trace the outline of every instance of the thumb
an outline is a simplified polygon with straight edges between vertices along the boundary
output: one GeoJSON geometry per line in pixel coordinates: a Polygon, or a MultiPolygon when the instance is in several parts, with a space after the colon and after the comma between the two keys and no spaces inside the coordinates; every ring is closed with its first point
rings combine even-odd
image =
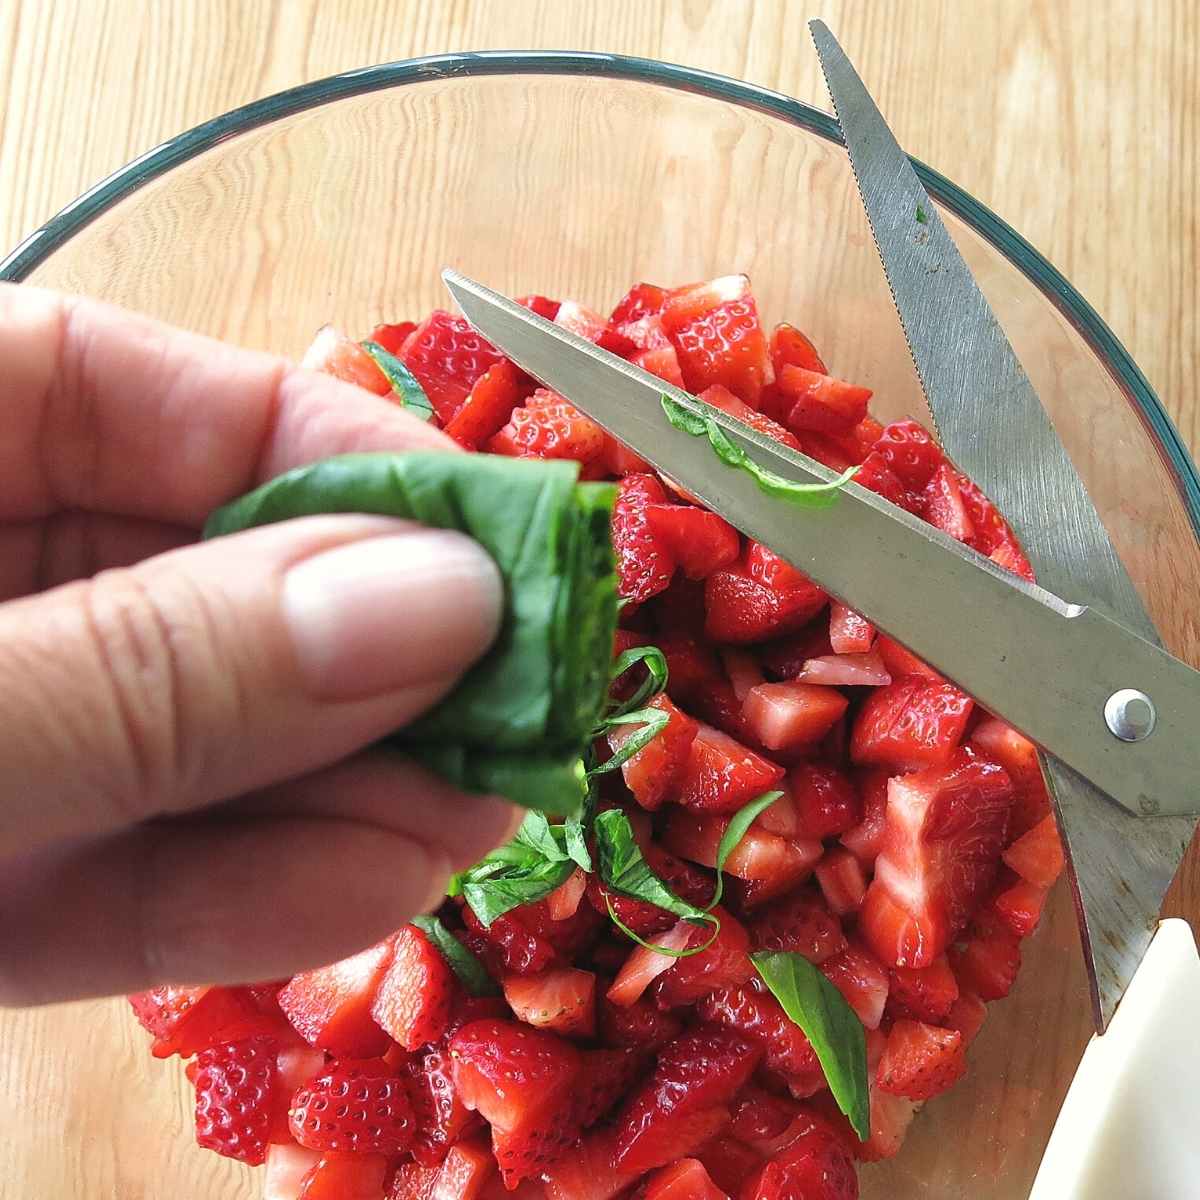
{"type": "Polygon", "coordinates": [[[0,812],[0,854],[25,849],[52,838],[94,833],[216,802],[333,763],[404,724],[445,695],[495,637],[503,601],[498,569],[478,545],[463,535],[387,518],[340,516],[297,519],[173,551],[131,567],[0,606],[0,775],[5,781],[5,803],[0,812]]]}

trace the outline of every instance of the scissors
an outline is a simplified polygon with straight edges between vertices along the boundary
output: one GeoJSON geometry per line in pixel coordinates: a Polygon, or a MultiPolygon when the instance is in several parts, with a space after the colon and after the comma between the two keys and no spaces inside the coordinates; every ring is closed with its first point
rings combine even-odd
{"type": "MultiPolygon", "coordinates": [[[[1034,1187],[1035,1199],[1146,1194],[1144,1172],[1131,1192],[1116,1183],[1135,1160],[1112,1152],[1136,1130],[1178,1127],[1200,1074],[1200,958],[1184,921],[1157,921],[1163,897],[1194,834],[1200,807],[1200,674],[1165,651],[1103,523],[1005,334],[916,174],[839,44],[821,21],[810,26],[891,291],[943,448],[1010,519],[1040,580],[1030,584],[852,481],[822,510],[802,511],[762,490],[751,475],[720,463],[708,442],[666,419],[663,403],[715,425],[761,468],[799,483],[829,483],[829,469],[452,270],[443,278],[471,324],[533,376],[562,395],[748,536],[768,546],[1038,743],[1076,899],[1096,1034],[1081,1063],[1034,1187]]],[[[1200,1151],[1189,1152],[1185,1187],[1153,1195],[1193,1195],[1200,1172],[1200,1151]]]]}

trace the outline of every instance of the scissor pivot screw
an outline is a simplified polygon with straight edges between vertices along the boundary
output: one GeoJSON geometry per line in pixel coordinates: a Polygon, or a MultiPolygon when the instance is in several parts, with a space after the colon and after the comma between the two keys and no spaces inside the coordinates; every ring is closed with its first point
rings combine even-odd
{"type": "Polygon", "coordinates": [[[1156,711],[1152,701],[1146,694],[1137,689],[1127,688],[1113,693],[1105,703],[1104,714],[1107,727],[1114,736],[1125,742],[1136,742],[1146,739],[1153,731],[1156,724],[1156,711]]]}

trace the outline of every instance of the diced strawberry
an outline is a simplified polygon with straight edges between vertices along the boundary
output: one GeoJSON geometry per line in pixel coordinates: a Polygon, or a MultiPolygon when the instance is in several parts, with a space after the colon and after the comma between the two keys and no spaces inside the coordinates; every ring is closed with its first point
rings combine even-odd
{"type": "Polygon", "coordinates": [[[786,323],[780,323],[773,329],[770,340],[770,350],[774,369],[777,376],[788,366],[797,366],[814,372],[827,373],[826,367],[814,345],[808,337],[798,329],[786,323]]]}
{"type": "Polygon", "coordinates": [[[783,768],[758,755],[727,735],[709,726],[701,725],[693,741],[680,781],[678,801],[685,806],[720,813],[734,813],[750,800],[775,787],[784,776],[783,768]]]}
{"type": "Polygon", "coordinates": [[[300,362],[301,367],[322,372],[381,396],[391,394],[391,384],[372,358],[359,344],[342,334],[329,324],[319,330],[300,362]]]}
{"type": "Polygon", "coordinates": [[[444,424],[451,420],[481,376],[504,356],[477,334],[465,319],[440,310],[436,310],[417,327],[405,342],[401,356],[420,384],[436,413],[444,424]]]}
{"type": "Polygon", "coordinates": [[[742,702],[753,687],[766,681],[756,657],[750,652],[727,647],[720,652],[721,661],[733,691],[735,699],[742,702]]]}
{"type": "Polygon", "coordinates": [[[536,294],[530,294],[517,298],[516,302],[546,320],[553,321],[557,315],[561,302],[536,294]]]}
{"type": "Polygon", "coordinates": [[[868,1030],[878,1029],[888,994],[889,981],[886,969],[866,947],[852,942],[841,953],[820,964],[820,969],[840,991],[868,1030]]]}
{"type": "Polygon", "coordinates": [[[648,902],[614,892],[604,886],[597,875],[591,875],[588,880],[586,897],[598,913],[607,914],[610,905],[618,920],[640,937],[647,938],[672,928],[677,919],[673,914],[648,902]]]}
{"type": "Polygon", "coordinates": [[[959,997],[959,986],[945,955],[939,955],[927,968],[893,967],[889,973],[890,980],[888,1010],[893,1016],[934,1023],[943,1023],[959,997]]]}
{"type": "MultiPolygon", "coordinates": [[[[744,927],[719,905],[713,911],[720,921],[720,930],[707,948],[691,956],[671,960],[667,969],[655,982],[655,999],[660,1008],[669,1009],[686,1005],[719,988],[740,986],[755,974],[749,958],[749,937],[744,927]]],[[[692,925],[689,946],[703,945],[713,937],[711,927],[692,925]]]]}
{"type": "MultiPolygon", "coordinates": [[[[677,792],[688,761],[692,745],[700,728],[699,723],[682,711],[664,693],[652,698],[648,706],[668,714],[668,723],[650,742],[622,765],[621,770],[627,787],[642,807],[653,810],[677,792]]],[[[614,753],[643,726],[629,724],[612,726],[607,737],[614,753]]]]}
{"type": "Polygon", "coordinates": [[[964,748],[946,764],[890,781],[884,839],[859,924],[868,944],[888,965],[921,967],[930,965],[959,931],[991,885],[1005,839],[1012,786],[1005,770],[964,748]]]}
{"type": "Polygon", "coordinates": [[[844,772],[835,767],[817,763],[803,763],[791,769],[788,782],[798,818],[798,832],[800,836],[819,840],[842,834],[856,826],[863,819],[863,804],[854,786],[844,772]]]}
{"type": "Polygon", "coordinates": [[[726,1194],[715,1184],[703,1164],[695,1158],[683,1158],[654,1172],[646,1182],[639,1200],[727,1200],[726,1194]]]}
{"type": "MultiPolygon", "coordinates": [[[[908,490],[877,451],[872,451],[862,461],[853,478],[853,482],[878,494],[888,501],[913,513],[921,513],[923,509],[923,496],[908,490]]],[[[804,440],[807,450],[813,435],[808,435],[804,440]]]]}
{"type": "Polygon", "coordinates": [[[634,285],[630,290],[617,304],[610,315],[610,322],[617,326],[638,320],[649,315],[660,313],[669,295],[668,290],[652,284],[642,282],[634,285]]]}
{"type": "Polygon", "coordinates": [[[868,402],[872,394],[870,390],[800,366],[785,365],[779,373],[776,385],[791,404],[785,423],[794,433],[816,432],[831,435],[847,435],[866,415],[868,402]]]}
{"type": "MultiPolygon", "coordinates": [[[[614,1005],[627,1008],[637,1003],[647,987],[679,960],[648,946],[637,946],[629,955],[605,997],[614,1005]]],[[[677,951],[689,947],[695,927],[685,921],[677,921],[667,930],[650,939],[652,946],[669,951],[677,951]]]]}
{"type": "Polygon", "coordinates": [[[200,1050],[231,1038],[266,1031],[268,1025],[245,989],[220,987],[187,987],[163,985],[129,996],[129,1001],[139,1022],[156,1038],[151,1050],[155,1057],[164,1058],[176,1053],[186,1058],[200,1050]]]}
{"type": "Polygon", "coordinates": [[[774,997],[759,991],[750,984],[716,991],[697,1002],[696,1013],[702,1020],[723,1026],[741,1034],[764,1051],[766,1066],[800,1089],[800,1094],[818,1090],[827,1084],[815,1052],[804,1033],[787,1015],[774,997]]]}
{"type": "MultiPolygon", "coordinates": [[[[602,1042],[614,1048],[632,1048],[654,1050],[682,1033],[682,1023],[674,1014],[659,1010],[648,997],[642,996],[631,1004],[623,1005],[614,1002],[606,996],[600,1000],[599,1021],[602,1042]]],[[[686,940],[682,940],[679,949],[687,945],[686,940]]]]}
{"type": "Polygon", "coordinates": [[[797,633],[779,638],[755,650],[766,674],[772,681],[784,681],[794,679],[800,672],[808,660],[831,653],[827,622],[817,618],[797,633]]]}
{"type": "Polygon", "coordinates": [[[393,960],[379,983],[371,1010],[373,1019],[390,1037],[406,1049],[413,1050],[440,1039],[446,1031],[456,982],[446,959],[423,932],[414,926],[405,926],[393,936],[393,960]]]}
{"type": "Polygon", "coordinates": [[[877,1086],[871,1086],[870,1091],[870,1138],[855,1149],[858,1157],[864,1161],[877,1161],[892,1157],[899,1152],[908,1128],[916,1112],[916,1102],[884,1092],[877,1086]]]}
{"type": "Polygon", "coordinates": [[[276,1079],[274,1111],[271,1116],[268,1140],[273,1144],[292,1141],[288,1113],[292,1097],[296,1091],[324,1067],[326,1060],[325,1052],[301,1042],[280,1048],[276,1060],[276,1079]]]}
{"type": "Polygon", "coordinates": [[[641,1173],[618,1165],[618,1130],[602,1127],[585,1135],[583,1139],[560,1156],[544,1171],[548,1200],[612,1200],[641,1173]]]}
{"type": "Polygon", "coordinates": [[[292,1134],[296,1141],[311,1149],[352,1153],[393,1155],[407,1151],[416,1133],[413,1109],[404,1083],[382,1059],[349,1060],[345,1059],[329,1065],[297,1090],[293,1097],[289,1113],[292,1134]],[[347,1096],[353,1096],[353,1104],[346,1104],[347,1096]]]}
{"type": "Polygon", "coordinates": [[[722,1133],[698,1149],[695,1155],[705,1166],[710,1176],[727,1195],[736,1196],[743,1184],[762,1167],[763,1159],[759,1153],[730,1134],[722,1133]]]}
{"type": "Polygon", "coordinates": [[[259,1036],[206,1048],[197,1056],[194,1076],[196,1141],[200,1146],[253,1165],[265,1162],[279,1082],[276,1039],[270,1036],[259,1036]]]}
{"type": "Polygon", "coordinates": [[[973,708],[973,700],[953,685],[908,677],[870,692],[859,711],[852,732],[851,757],[856,763],[887,766],[904,770],[945,763],[950,759],[962,738],[973,708]]]}
{"type": "Polygon", "coordinates": [[[405,342],[416,328],[416,323],[411,321],[405,321],[397,323],[386,323],[376,326],[368,336],[366,340],[374,342],[392,355],[399,355],[405,342]]]}
{"type": "Polygon", "coordinates": [[[721,384],[752,406],[756,406],[763,387],[774,379],[766,337],[759,321],[756,305],[746,276],[728,276],[671,292],[662,311],[663,326],[677,351],[686,387],[694,394],[714,384],[721,384]]]}
{"type": "Polygon", "coordinates": [[[781,789],[783,794],[759,814],[754,820],[752,828],[789,839],[803,837],[798,812],[792,796],[785,781],[781,789]]]}
{"type": "Polygon", "coordinates": [[[1023,879],[1042,888],[1049,888],[1056,880],[1064,867],[1064,854],[1053,814],[1049,814],[1010,845],[1003,853],[1003,861],[1023,879]]]}
{"type": "Polygon", "coordinates": [[[577,1092],[574,1099],[579,1123],[583,1128],[587,1128],[605,1116],[627,1093],[644,1072],[650,1060],[646,1051],[641,1048],[587,1050],[582,1052],[582,1068],[577,1092]]]}
{"type": "Polygon", "coordinates": [[[604,452],[604,435],[599,426],[563,398],[545,389],[538,389],[524,406],[513,410],[506,424],[487,443],[488,452],[501,455],[545,459],[572,459],[588,465],[604,452]]]}
{"type": "Polygon", "coordinates": [[[832,687],[864,686],[869,687],[885,686],[893,681],[877,651],[872,651],[867,653],[851,654],[837,654],[807,659],[796,678],[796,682],[832,687]]]}
{"type": "Polygon", "coordinates": [[[1014,538],[997,546],[989,552],[988,557],[998,566],[1030,582],[1036,582],[1036,577],[1032,566],[1014,538]]]}
{"type": "Polygon", "coordinates": [[[592,972],[569,967],[552,968],[536,976],[511,975],[504,979],[503,988],[506,1000],[519,1019],[533,1026],[552,1030],[565,1036],[590,1037],[595,1031],[596,976],[592,972]]]}
{"type": "Polygon", "coordinates": [[[497,917],[486,929],[468,906],[462,912],[468,931],[480,932],[493,949],[506,970],[518,974],[536,974],[544,970],[559,958],[555,947],[525,920],[524,906],[497,917]]]}
{"type": "Polygon", "coordinates": [[[633,341],[604,320],[599,314],[572,300],[561,301],[553,323],[621,357],[631,353],[637,348],[633,341]]]}
{"type": "Polygon", "coordinates": [[[975,918],[965,939],[952,945],[949,952],[950,960],[961,990],[973,993],[986,1001],[1001,999],[1010,991],[1020,967],[1021,957],[1019,939],[996,915],[985,911],[975,918]]]}
{"type": "Polygon", "coordinates": [[[581,868],[576,868],[567,879],[545,898],[546,909],[551,919],[556,921],[565,920],[574,915],[585,895],[588,876],[581,868]]]}
{"type": "Polygon", "coordinates": [[[997,893],[992,902],[992,908],[1008,928],[1020,938],[1028,937],[1034,932],[1040,920],[1049,889],[1019,878],[1013,883],[997,893]]]}
{"type": "Polygon", "coordinates": [[[703,509],[684,505],[664,504],[647,505],[647,516],[651,531],[665,543],[680,568],[689,579],[699,580],[736,561],[740,551],[740,540],[736,531],[720,517],[703,509]]]}
{"type": "Polygon", "coordinates": [[[766,1158],[788,1144],[782,1140],[806,1110],[803,1104],[789,1096],[774,1094],[751,1082],[742,1091],[736,1099],[731,1111],[730,1133],[766,1158]]]}
{"type": "Polygon", "coordinates": [[[638,1174],[689,1152],[678,1147],[678,1139],[696,1142],[694,1118],[721,1107],[721,1121],[708,1120],[701,1123],[714,1126],[707,1131],[706,1141],[727,1118],[725,1107],[747,1081],[761,1058],[761,1050],[750,1041],[726,1029],[701,1025],[660,1049],[655,1070],[648,1082],[630,1097],[615,1120],[619,1135],[617,1161],[621,1167],[638,1174]]]}
{"type": "Polygon", "coordinates": [[[305,1177],[299,1195],[299,1200],[383,1200],[388,1166],[387,1158],[382,1155],[324,1153],[305,1177]]]}
{"type": "Polygon", "coordinates": [[[755,949],[798,953],[818,965],[840,954],[848,945],[839,921],[827,909],[822,899],[814,889],[806,887],[794,892],[754,918],[749,927],[752,942],[755,949]]]}
{"type": "Polygon", "coordinates": [[[928,431],[916,421],[908,419],[893,422],[884,428],[874,447],[894,474],[911,490],[922,491],[944,461],[942,452],[928,431]]]}
{"type": "Polygon", "coordinates": [[[508,422],[524,391],[521,371],[511,362],[505,359],[490,367],[474,384],[464,402],[446,426],[445,433],[470,451],[477,449],[500,431],[508,422]]]}
{"type": "Polygon", "coordinates": [[[793,681],[761,684],[750,691],[743,705],[746,721],[758,741],[769,750],[790,750],[817,742],[846,711],[849,703],[845,695],[833,688],[793,681]]]}
{"type": "Polygon", "coordinates": [[[935,471],[924,491],[924,516],[928,522],[957,540],[970,543],[974,536],[974,527],[966,510],[959,485],[959,475],[949,464],[943,463],[935,471]]]}
{"type": "Polygon", "coordinates": [[[380,1054],[387,1048],[389,1038],[371,1017],[371,1008],[379,983],[391,962],[393,953],[392,941],[388,939],[350,958],[294,976],[279,994],[279,1004],[291,1024],[307,1042],[338,1057],[365,1058],[380,1054]]]}
{"type": "Polygon", "coordinates": [[[858,1200],[859,1192],[856,1172],[852,1158],[838,1140],[823,1130],[815,1129],[800,1136],[768,1162],[757,1175],[744,1186],[738,1200],[843,1200],[858,1200]]]}
{"type": "Polygon", "coordinates": [[[830,613],[830,642],[832,650],[837,654],[862,654],[870,650],[875,637],[875,627],[858,613],[838,601],[832,601],[830,613]]]}
{"type": "Polygon", "coordinates": [[[886,635],[880,634],[876,638],[875,647],[893,679],[898,681],[903,677],[919,677],[936,682],[945,683],[944,677],[921,659],[886,635]]]}
{"type": "Polygon", "coordinates": [[[882,845],[886,819],[888,781],[891,775],[886,768],[871,768],[857,773],[855,781],[861,805],[862,819],[858,824],[847,830],[840,837],[840,842],[853,853],[865,867],[872,867],[882,845]]]}
{"type": "Polygon", "coordinates": [[[395,1171],[386,1192],[386,1200],[432,1200],[433,1192],[440,1174],[440,1164],[430,1167],[414,1161],[402,1163],[395,1171]]]}
{"type": "Polygon", "coordinates": [[[669,344],[662,346],[656,346],[638,351],[631,355],[629,361],[676,387],[683,388],[684,382],[680,363],[674,346],[669,344]]]}
{"type": "Polygon", "coordinates": [[[612,533],[618,568],[621,596],[639,604],[666,588],[675,572],[677,565],[675,557],[659,534],[651,526],[647,511],[648,505],[666,503],[666,494],[656,476],[633,474],[625,477],[621,482],[613,514],[612,533]]]}
{"type": "Polygon", "coordinates": [[[957,1030],[962,1036],[964,1048],[970,1045],[983,1025],[986,1015],[986,1004],[977,996],[965,991],[960,994],[942,1023],[945,1027],[957,1030]]]}
{"type": "Polygon", "coordinates": [[[733,394],[729,389],[720,385],[714,385],[700,393],[699,398],[714,407],[742,421],[757,432],[794,450],[802,451],[801,443],[791,431],[765,414],[756,410],[733,394]]]}
{"type": "MultiPolygon", "coordinates": [[[[810,579],[761,542],[751,541],[746,545],[745,568],[751,578],[782,594],[818,590],[810,579]]],[[[827,600],[822,592],[822,607],[827,600]]]]}
{"type": "Polygon", "coordinates": [[[514,1186],[522,1179],[538,1174],[579,1134],[572,1098],[582,1071],[579,1052],[566,1041],[549,1032],[508,1021],[475,1021],[459,1030],[450,1041],[453,1078],[458,1093],[467,1107],[477,1110],[491,1124],[495,1156],[507,1185],[514,1186]]]}
{"type": "Polygon", "coordinates": [[[441,1168],[430,1200],[480,1200],[487,1182],[495,1174],[495,1162],[486,1139],[480,1135],[456,1143],[449,1151],[441,1168]]]}
{"type": "MultiPolygon", "coordinates": [[[[965,475],[957,473],[957,482],[967,516],[973,528],[971,544],[983,554],[989,555],[1001,547],[1010,548],[1020,554],[1020,548],[1013,531],[989,499],[976,484],[965,475]]],[[[1032,571],[1028,577],[1032,580],[1032,571]]]]}
{"type": "Polygon", "coordinates": [[[471,1130],[480,1120],[460,1099],[454,1086],[452,1060],[444,1044],[414,1055],[402,1068],[415,1116],[417,1134],[410,1150],[417,1161],[426,1166],[436,1166],[442,1162],[451,1146],[471,1130]]]}
{"type": "Polygon", "coordinates": [[[880,1090],[916,1101],[927,1100],[950,1088],[966,1073],[966,1060],[962,1037],[959,1031],[941,1028],[915,1020],[901,1019],[895,1022],[888,1036],[886,1046],[875,1077],[880,1090]]]}
{"type": "MultiPolygon", "coordinates": [[[[831,470],[841,473],[856,464],[855,455],[850,452],[842,439],[815,432],[806,432],[801,439],[804,453],[822,463],[831,470]]],[[[897,494],[907,500],[907,493],[876,456],[874,464],[866,474],[869,477],[883,469],[887,477],[894,481],[893,486],[897,494]]],[[[788,399],[780,394],[785,406],[788,399]]],[[[780,419],[786,420],[786,412],[780,419]]],[[[864,482],[863,486],[872,486],[864,482]]],[[[889,494],[888,499],[895,499],[889,494]]],[[[880,487],[873,487],[878,491],[880,487]]]]}
{"type": "Polygon", "coordinates": [[[1039,823],[1050,811],[1050,800],[1045,785],[1035,745],[1005,722],[989,716],[981,721],[970,734],[970,742],[982,755],[1003,766],[1009,774],[1015,788],[1010,834],[1018,838],[1039,823]]]}
{"type": "Polygon", "coordinates": [[[784,588],[774,587],[757,579],[744,567],[736,566],[714,572],[705,580],[706,635],[714,641],[738,644],[754,643],[796,632],[827,604],[826,594],[808,581],[799,586],[784,588]]]}
{"type": "Polygon", "coordinates": [[[858,911],[862,906],[867,884],[862,865],[850,851],[840,847],[836,847],[827,851],[814,868],[817,881],[831,911],[842,916],[858,911]]]}
{"type": "Polygon", "coordinates": [[[273,1144],[267,1150],[264,1180],[263,1200],[298,1200],[306,1177],[321,1159],[320,1152],[311,1150],[290,1141],[286,1144],[273,1144]]]}

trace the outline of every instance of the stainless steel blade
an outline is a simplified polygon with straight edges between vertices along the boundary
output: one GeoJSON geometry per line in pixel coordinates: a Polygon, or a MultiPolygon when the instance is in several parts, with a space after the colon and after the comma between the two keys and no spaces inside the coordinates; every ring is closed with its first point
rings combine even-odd
{"type": "MultiPolygon", "coordinates": [[[[911,352],[943,445],[952,459],[986,491],[1013,524],[1041,582],[1060,596],[1082,596],[1155,643],[1158,636],[1089,496],[1004,333],[912,167],[845,54],[823,22],[809,23],[872,230],[911,352]]],[[[1103,1031],[1151,939],[1165,893],[1197,826],[1193,816],[1162,817],[1148,822],[1120,809],[1066,764],[1048,758],[1042,765],[1057,804],[1059,823],[1071,866],[1098,1030],[1103,1031]]]]}

